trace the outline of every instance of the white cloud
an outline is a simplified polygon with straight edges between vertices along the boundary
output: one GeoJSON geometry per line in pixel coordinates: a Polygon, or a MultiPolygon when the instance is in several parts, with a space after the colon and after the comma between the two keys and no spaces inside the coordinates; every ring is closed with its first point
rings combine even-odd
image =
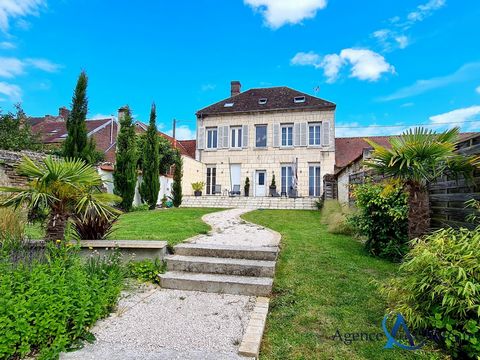
{"type": "Polygon", "coordinates": [[[20,87],[14,84],[12,84],[4,82],[0,82],[0,94],[6,95],[10,101],[15,102],[17,102],[21,100],[22,91],[21,91],[20,87]]]}
{"type": "Polygon", "coordinates": [[[18,75],[24,74],[27,67],[31,67],[36,68],[43,71],[49,72],[53,72],[57,71],[61,66],[50,61],[45,59],[28,59],[22,60],[17,58],[11,57],[0,57],[0,77],[8,78],[12,78],[18,75]]]}
{"type": "Polygon", "coordinates": [[[320,55],[317,54],[312,51],[308,52],[300,52],[295,55],[291,60],[290,63],[293,65],[305,66],[310,65],[315,67],[319,67],[320,65],[321,59],[320,55]]]}
{"type": "Polygon", "coordinates": [[[11,78],[24,73],[24,69],[25,65],[22,61],[16,58],[10,57],[0,57],[0,77],[2,77],[11,78]]]}
{"type": "Polygon", "coordinates": [[[55,72],[59,70],[61,66],[50,61],[46,59],[34,58],[27,58],[29,59],[25,59],[25,63],[31,66],[44,71],[47,72],[55,72]]]}
{"type": "Polygon", "coordinates": [[[46,7],[46,0],[0,0],[0,29],[6,32],[9,27],[9,20],[15,18],[19,18],[30,15],[38,16],[39,12],[42,8],[46,7]]]}
{"type": "MultiPolygon", "coordinates": [[[[177,140],[188,140],[195,139],[196,137],[196,132],[185,125],[181,125],[176,127],[176,133],[175,135],[177,140]]],[[[170,130],[166,132],[166,134],[172,136],[172,129],[170,129],[170,130]]]]}
{"type": "Polygon", "coordinates": [[[480,105],[457,109],[449,112],[437,115],[432,116],[429,118],[433,126],[434,125],[447,125],[452,124],[452,126],[462,126],[464,132],[465,131],[476,130],[477,132],[480,128],[480,105]],[[467,120],[469,123],[464,126],[464,124],[467,120]]]}
{"type": "Polygon", "coordinates": [[[407,17],[411,22],[415,22],[422,21],[427,17],[431,15],[434,11],[439,9],[446,5],[446,0],[431,0],[427,2],[427,3],[419,5],[416,10],[409,13],[407,17]]]}
{"type": "Polygon", "coordinates": [[[8,50],[17,48],[16,47],[16,45],[14,43],[6,41],[2,41],[4,42],[0,42],[0,49],[8,50]]]}
{"type": "Polygon", "coordinates": [[[350,65],[350,77],[356,78],[360,80],[373,81],[378,81],[383,73],[395,73],[394,67],[386,61],[382,55],[368,49],[357,49],[349,48],[341,50],[340,54],[329,54],[323,57],[313,52],[298,52],[291,60],[292,65],[312,66],[316,68],[322,68],[327,79],[327,82],[332,83],[336,81],[339,75],[340,69],[346,65],[350,65]]]}
{"type": "Polygon", "coordinates": [[[201,87],[201,91],[204,92],[208,91],[212,91],[216,89],[216,85],[214,84],[203,84],[201,87]]]}
{"type": "Polygon", "coordinates": [[[391,127],[380,126],[375,123],[365,126],[357,122],[353,122],[349,123],[340,123],[336,125],[335,132],[335,137],[355,137],[376,136],[393,135],[401,133],[406,127],[393,126],[391,127]]]}
{"type": "Polygon", "coordinates": [[[405,49],[409,44],[409,40],[407,36],[405,35],[399,35],[394,38],[400,49],[405,49]]]}
{"type": "Polygon", "coordinates": [[[266,25],[273,29],[277,29],[286,24],[299,24],[302,20],[315,17],[318,10],[324,9],[327,5],[327,0],[244,0],[244,3],[252,7],[255,11],[259,11],[263,15],[266,25]]]}
{"type": "Polygon", "coordinates": [[[389,95],[378,99],[381,101],[388,101],[406,98],[421,94],[434,89],[444,87],[453,83],[458,83],[468,81],[480,77],[480,62],[475,63],[471,63],[464,65],[454,73],[445,76],[422,80],[417,80],[414,84],[400,89],[389,95]]]}
{"type": "Polygon", "coordinates": [[[479,86],[475,89],[476,93],[480,94],[480,86],[479,86]]]}

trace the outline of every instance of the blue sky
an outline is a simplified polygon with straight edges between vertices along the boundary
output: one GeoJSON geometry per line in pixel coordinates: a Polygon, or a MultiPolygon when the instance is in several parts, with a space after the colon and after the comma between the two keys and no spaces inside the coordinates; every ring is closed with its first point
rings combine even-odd
{"type": "Polygon", "coordinates": [[[69,105],[78,73],[84,68],[89,76],[89,117],[115,114],[118,107],[128,103],[139,120],[147,121],[151,102],[156,101],[159,127],[166,132],[170,131],[172,118],[179,119],[179,137],[192,138],[196,110],[227,97],[231,80],[241,80],[242,89],[285,85],[337,103],[337,136],[354,136],[395,134],[414,124],[428,124],[436,130],[449,125],[461,125],[463,131],[480,131],[480,2],[476,0],[405,0],[401,1],[315,0],[202,0],[180,1],[0,0],[0,108],[9,110],[19,100],[29,115],[55,114],[59,106],[69,105]]]}

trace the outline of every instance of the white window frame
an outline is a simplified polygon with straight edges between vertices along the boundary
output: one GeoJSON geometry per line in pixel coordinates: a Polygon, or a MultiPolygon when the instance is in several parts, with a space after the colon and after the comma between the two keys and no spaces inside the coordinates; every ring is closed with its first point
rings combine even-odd
{"type": "Polygon", "coordinates": [[[258,124],[260,125],[255,125],[255,148],[263,149],[268,147],[268,126],[264,124],[258,124]],[[257,132],[259,128],[265,128],[265,145],[259,146],[258,147],[257,136],[257,132]]]}
{"type": "Polygon", "coordinates": [[[280,190],[281,190],[281,194],[286,194],[288,197],[290,188],[288,187],[293,186],[293,178],[294,177],[293,170],[293,166],[291,165],[282,165],[280,170],[281,182],[280,180],[281,185],[280,190]]]}
{"type": "Polygon", "coordinates": [[[281,125],[280,134],[281,139],[280,140],[281,147],[293,147],[293,124],[283,124],[285,125],[281,125]],[[285,140],[284,137],[284,131],[285,133],[285,140]]]}
{"type": "Polygon", "coordinates": [[[231,132],[230,141],[230,148],[235,149],[241,149],[243,145],[243,134],[242,127],[240,126],[233,126],[235,127],[230,127],[231,132]]]}
{"type": "Polygon", "coordinates": [[[218,147],[218,129],[217,127],[213,127],[211,128],[206,128],[207,139],[206,144],[206,149],[217,149],[218,147]]]}
{"type": "Polygon", "coordinates": [[[322,184],[321,171],[321,165],[317,163],[313,163],[315,164],[309,164],[308,173],[308,192],[310,197],[317,197],[321,196],[321,188],[322,184]],[[313,177],[313,184],[311,183],[312,179],[312,175],[313,177]],[[313,186],[313,192],[311,191],[312,189],[312,184],[313,186]],[[312,173],[313,170],[313,175],[312,173]]]}
{"type": "Polygon", "coordinates": [[[318,122],[320,123],[309,123],[308,126],[308,145],[311,146],[315,147],[316,146],[321,146],[322,127],[322,123],[318,122]],[[313,127],[313,143],[311,142],[310,133],[310,132],[313,127]],[[316,133],[316,129],[318,126],[319,130],[318,138],[317,139],[316,133]]]}

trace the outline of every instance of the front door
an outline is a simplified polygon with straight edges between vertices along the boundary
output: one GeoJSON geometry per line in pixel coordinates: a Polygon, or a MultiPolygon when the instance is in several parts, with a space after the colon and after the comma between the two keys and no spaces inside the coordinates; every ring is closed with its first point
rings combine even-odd
{"type": "Polygon", "coordinates": [[[257,170],[256,173],[256,181],[255,192],[255,196],[258,197],[266,196],[266,171],[264,170],[257,170]]]}

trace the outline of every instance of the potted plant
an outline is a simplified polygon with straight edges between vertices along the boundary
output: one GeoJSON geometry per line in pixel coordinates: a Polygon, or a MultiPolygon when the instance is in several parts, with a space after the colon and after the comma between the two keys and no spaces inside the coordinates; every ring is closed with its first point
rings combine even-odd
{"type": "Polygon", "coordinates": [[[202,195],[202,191],[205,184],[204,182],[196,182],[191,184],[194,191],[194,195],[196,196],[200,196],[202,195]]]}
{"type": "Polygon", "coordinates": [[[249,177],[247,177],[245,181],[244,189],[244,193],[247,198],[249,196],[249,192],[250,184],[249,177]]]}
{"type": "Polygon", "coordinates": [[[270,185],[269,188],[270,192],[270,196],[272,196],[272,197],[276,195],[276,189],[277,189],[275,180],[275,176],[273,173],[272,178],[272,180],[270,185]]]}

